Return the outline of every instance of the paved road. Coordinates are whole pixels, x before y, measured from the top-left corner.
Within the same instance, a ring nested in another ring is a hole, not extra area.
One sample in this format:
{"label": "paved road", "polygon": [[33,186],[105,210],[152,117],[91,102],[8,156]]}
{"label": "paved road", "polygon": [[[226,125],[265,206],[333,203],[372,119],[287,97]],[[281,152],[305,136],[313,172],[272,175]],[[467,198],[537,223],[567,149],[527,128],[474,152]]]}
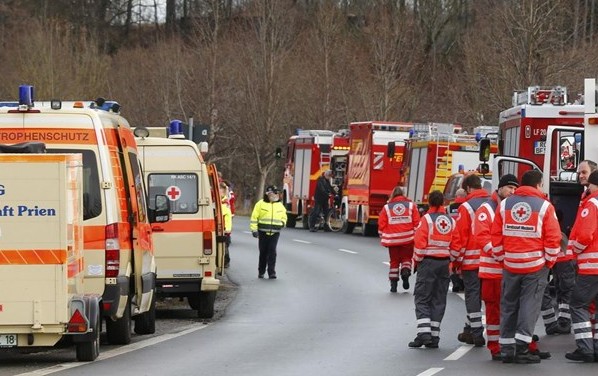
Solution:
{"label": "paved road", "polygon": [[228,276],[238,287],[238,294],[218,322],[207,325],[196,322],[185,322],[183,334],[167,334],[119,348],[102,349],[101,360],[91,363],[67,363],[43,372],[65,369],[59,375],[107,374],[146,375],[195,375],[206,373],[217,375],[418,375],[422,376],[441,375],[552,375],[566,373],[581,375],[598,373],[598,364],[575,364],[564,361],[564,353],[573,347],[573,336],[544,338],[542,328],[538,326],[542,348],[553,352],[553,358],[538,365],[505,365],[490,360],[487,350],[463,346],[455,338],[461,329],[465,313],[462,297],[449,292],[447,312],[442,327],[440,349],[408,349],[407,344],[416,334],[412,291],[389,294],[387,279],[387,254],[375,238],[364,238],[358,235],[312,233],[298,229],[285,229],[279,243],[278,280],[257,279],[257,241],[246,231],[248,218],[236,217],[231,252],[232,261]]}

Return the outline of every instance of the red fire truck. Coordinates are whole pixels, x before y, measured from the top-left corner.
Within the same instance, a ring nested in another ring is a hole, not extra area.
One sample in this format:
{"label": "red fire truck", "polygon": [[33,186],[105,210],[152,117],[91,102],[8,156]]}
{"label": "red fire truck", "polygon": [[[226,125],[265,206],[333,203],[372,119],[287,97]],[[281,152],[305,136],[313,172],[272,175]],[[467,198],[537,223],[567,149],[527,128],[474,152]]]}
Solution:
{"label": "red fire truck", "polygon": [[290,137],[287,143],[285,169],[283,181],[283,202],[287,210],[287,227],[296,227],[296,220],[301,220],[304,228],[309,228],[308,221],[309,213],[314,205],[314,195],[317,178],[329,168],[332,139],[334,132],[329,130],[299,130],[297,134]]}
{"label": "red fire truck", "polygon": [[[343,196],[341,206],[345,220],[344,233],[352,233],[356,225],[360,226],[362,235],[377,235],[377,224],[379,213],[387,201],[392,189],[397,185],[399,169],[402,161],[404,140],[408,138],[413,127],[411,123],[369,121],[351,123],[349,129],[350,133],[349,138],[350,147],[347,171],[346,192]],[[388,158],[386,154],[389,142],[395,142],[395,152],[393,158]]]}
{"label": "red fire truck", "polygon": [[[578,103],[568,104],[567,88],[558,86],[548,88],[535,86],[529,88],[525,91],[515,91],[512,101],[513,107],[501,112],[499,120],[499,153],[503,155],[523,157],[535,163],[538,167],[543,168],[547,131],[548,125],[582,127],[584,122],[584,106]],[[572,144],[563,145],[561,152],[561,159],[564,165],[568,163],[574,166],[579,162],[578,157],[574,152]],[[505,162],[500,170],[501,174],[510,173],[520,176],[528,168],[521,164]],[[552,160],[550,170],[557,171],[556,161]]]}
{"label": "red fire truck", "polygon": [[330,168],[333,172],[333,180],[332,184],[339,187],[339,191],[344,195],[346,194],[346,175],[348,163],[349,145],[349,129],[342,129],[335,133],[332,138],[332,144]]}
{"label": "red fire truck", "polygon": [[[462,126],[455,124],[446,124],[432,123],[430,124],[415,124],[410,138],[406,141],[403,164],[401,170],[401,176],[399,184],[405,187],[407,197],[414,201],[419,206],[426,207],[429,193],[435,190],[445,191],[446,184],[450,177],[456,174],[463,174],[477,169],[479,164],[479,151],[478,140],[497,131],[497,127],[479,127],[474,130],[474,135],[462,133]],[[491,156],[497,152],[497,145],[493,144],[491,148]]]}

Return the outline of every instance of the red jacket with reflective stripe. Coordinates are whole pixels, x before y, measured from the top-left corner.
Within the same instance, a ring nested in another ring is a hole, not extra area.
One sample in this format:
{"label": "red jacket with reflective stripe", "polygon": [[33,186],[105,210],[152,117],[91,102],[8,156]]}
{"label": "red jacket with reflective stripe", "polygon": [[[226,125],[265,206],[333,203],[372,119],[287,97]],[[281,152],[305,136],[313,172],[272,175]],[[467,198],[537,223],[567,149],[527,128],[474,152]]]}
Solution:
{"label": "red jacket with reflective stripe", "polygon": [[380,212],[378,222],[378,229],[381,241],[381,245],[387,247],[396,246],[411,243],[413,242],[415,228],[419,223],[420,219],[420,215],[415,204],[410,200],[403,196],[396,196],[387,203]]}
{"label": "red jacket with reflective stripe", "polygon": [[478,277],[486,279],[502,279],[502,265],[493,257],[492,252],[491,230],[492,224],[494,220],[495,212],[500,200],[496,191],[494,192],[490,201],[482,204],[476,212],[473,227],[474,231],[473,235],[480,249],[481,248]]}
{"label": "red jacket with reflective stripe", "polygon": [[421,219],[420,223],[415,232],[415,238],[413,259],[416,263],[422,261],[424,257],[428,257],[443,258],[450,257],[450,252],[449,250],[455,226],[455,222],[446,212],[444,207],[437,208],[431,208]]}
{"label": "red jacket with reflective stripe", "polygon": [[569,239],[569,248],[573,250],[577,256],[578,274],[589,275],[598,275],[598,191],[583,198]]}
{"label": "red jacket with reflective stripe", "polygon": [[492,253],[496,260],[503,263],[503,269],[516,274],[524,274],[536,272],[544,266],[552,267],[560,250],[561,232],[553,205],[545,199],[545,195],[535,187],[524,186],[517,188],[514,194],[502,201],[497,209],[491,231],[491,235],[493,247]]}
{"label": "red jacket with reflective stripe", "polygon": [[458,211],[458,216],[456,220],[456,229],[453,235],[454,239],[453,244],[454,248],[451,248],[451,253],[462,265],[461,270],[475,270],[479,268],[480,248],[473,235],[472,237],[475,212],[482,204],[490,199],[488,192],[483,189],[476,189],[467,195],[466,201],[459,206]]}

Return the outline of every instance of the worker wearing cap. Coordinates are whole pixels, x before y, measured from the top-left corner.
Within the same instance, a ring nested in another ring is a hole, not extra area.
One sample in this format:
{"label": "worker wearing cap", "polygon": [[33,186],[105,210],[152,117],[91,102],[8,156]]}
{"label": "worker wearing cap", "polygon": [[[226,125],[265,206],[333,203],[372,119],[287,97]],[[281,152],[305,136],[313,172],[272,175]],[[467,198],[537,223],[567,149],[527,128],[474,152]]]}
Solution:
{"label": "worker wearing cap", "polygon": [[259,253],[258,272],[258,278],[263,278],[267,269],[270,280],[277,278],[275,267],[276,265],[277,251],[276,249],[281,229],[285,226],[287,219],[286,209],[280,201],[279,189],[275,186],[271,185],[266,188],[262,201],[261,200],[256,203],[252,212],[250,223],[250,229],[254,238],[258,238]]}
{"label": "worker wearing cap", "polygon": [[565,355],[567,359],[576,361],[593,362],[598,358],[598,341],[596,333],[598,325],[592,323],[589,308],[590,304],[598,298],[598,171],[592,171],[587,178],[588,188],[583,198],[570,236],[569,243],[577,257],[577,264],[578,272],[577,279],[570,302],[572,325],[577,346],[576,350]]}
{"label": "worker wearing cap", "polygon": [[479,347],[486,345],[483,335],[480,289],[480,280],[478,276],[480,253],[480,248],[472,232],[472,227],[476,211],[482,204],[490,199],[489,193],[482,188],[480,176],[471,173],[463,179],[462,187],[468,194],[464,202],[459,206],[454,235],[455,239],[451,245],[451,253],[456,260],[456,266],[458,270],[460,264],[464,284],[465,304],[467,313],[466,322],[463,332],[458,335],[458,340]]}
{"label": "worker wearing cap", "polygon": [[500,338],[501,358],[504,363],[516,363],[527,364],[540,362],[540,356],[530,352],[529,345],[532,341],[534,329],[539,316],[543,292],[546,287],[549,268],[553,266],[560,248],[561,236],[560,228],[553,205],[547,200],[543,190],[542,172],[535,170],[529,170],[523,174],[520,187],[516,189],[515,193],[501,201],[495,213],[495,218],[491,228],[492,250],[493,258],[503,265],[503,277],[501,297]]}
{"label": "worker wearing cap", "polygon": [[309,215],[309,228],[311,232],[317,232],[316,224],[318,217],[321,213],[328,214],[329,206],[329,196],[335,193],[335,190],[330,181],[332,177],[333,173],[331,170],[327,170],[317,179],[314,197],[315,204]]}

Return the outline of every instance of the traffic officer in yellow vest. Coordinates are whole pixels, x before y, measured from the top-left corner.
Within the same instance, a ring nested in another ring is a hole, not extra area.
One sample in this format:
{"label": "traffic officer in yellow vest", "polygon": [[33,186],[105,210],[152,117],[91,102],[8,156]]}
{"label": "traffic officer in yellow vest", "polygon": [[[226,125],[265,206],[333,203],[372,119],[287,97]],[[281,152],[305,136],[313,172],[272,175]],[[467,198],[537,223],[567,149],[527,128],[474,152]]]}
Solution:
{"label": "traffic officer in yellow vest", "polygon": [[541,302],[547,283],[548,272],[555,262],[560,248],[561,232],[554,208],[542,191],[542,173],[536,169],[523,173],[520,186],[513,195],[502,200],[495,214],[495,219],[491,227],[492,255],[503,267],[503,279],[501,300],[500,337],[501,355],[503,363],[514,363],[527,364],[540,362],[540,356],[531,353],[528,348],[533,338],[533,332],[540,313]]}
{"label": "traffic officer in yellow vest", "polygon": [[258,278],[263,278],[267,269],[270,280],[277,278],[275,267],[277,255],[277,245],[281,229],[285,226],[287,219],[286,210],[284,206],[280,201],[280,192],[276,186],[270,185],[266,189],[262,200],[256,203],[252,212],[250,223],[250,229],[254,238],[258,238],[259,253],[258,272]]}
{"label": "traffic officer in yellow vest", "polygon": [[566,358],[570,360],[588,362],[593,362],[598,359],[598,323],[592,324],[589,309],[590,304],[598,298],[598,171],[593,171],[588,178],[588,187],[581,204],[568,242],[577,256],[578,276],[570,302],[570,306],[573,330],[577,347],[575,351],[566,353]]}

